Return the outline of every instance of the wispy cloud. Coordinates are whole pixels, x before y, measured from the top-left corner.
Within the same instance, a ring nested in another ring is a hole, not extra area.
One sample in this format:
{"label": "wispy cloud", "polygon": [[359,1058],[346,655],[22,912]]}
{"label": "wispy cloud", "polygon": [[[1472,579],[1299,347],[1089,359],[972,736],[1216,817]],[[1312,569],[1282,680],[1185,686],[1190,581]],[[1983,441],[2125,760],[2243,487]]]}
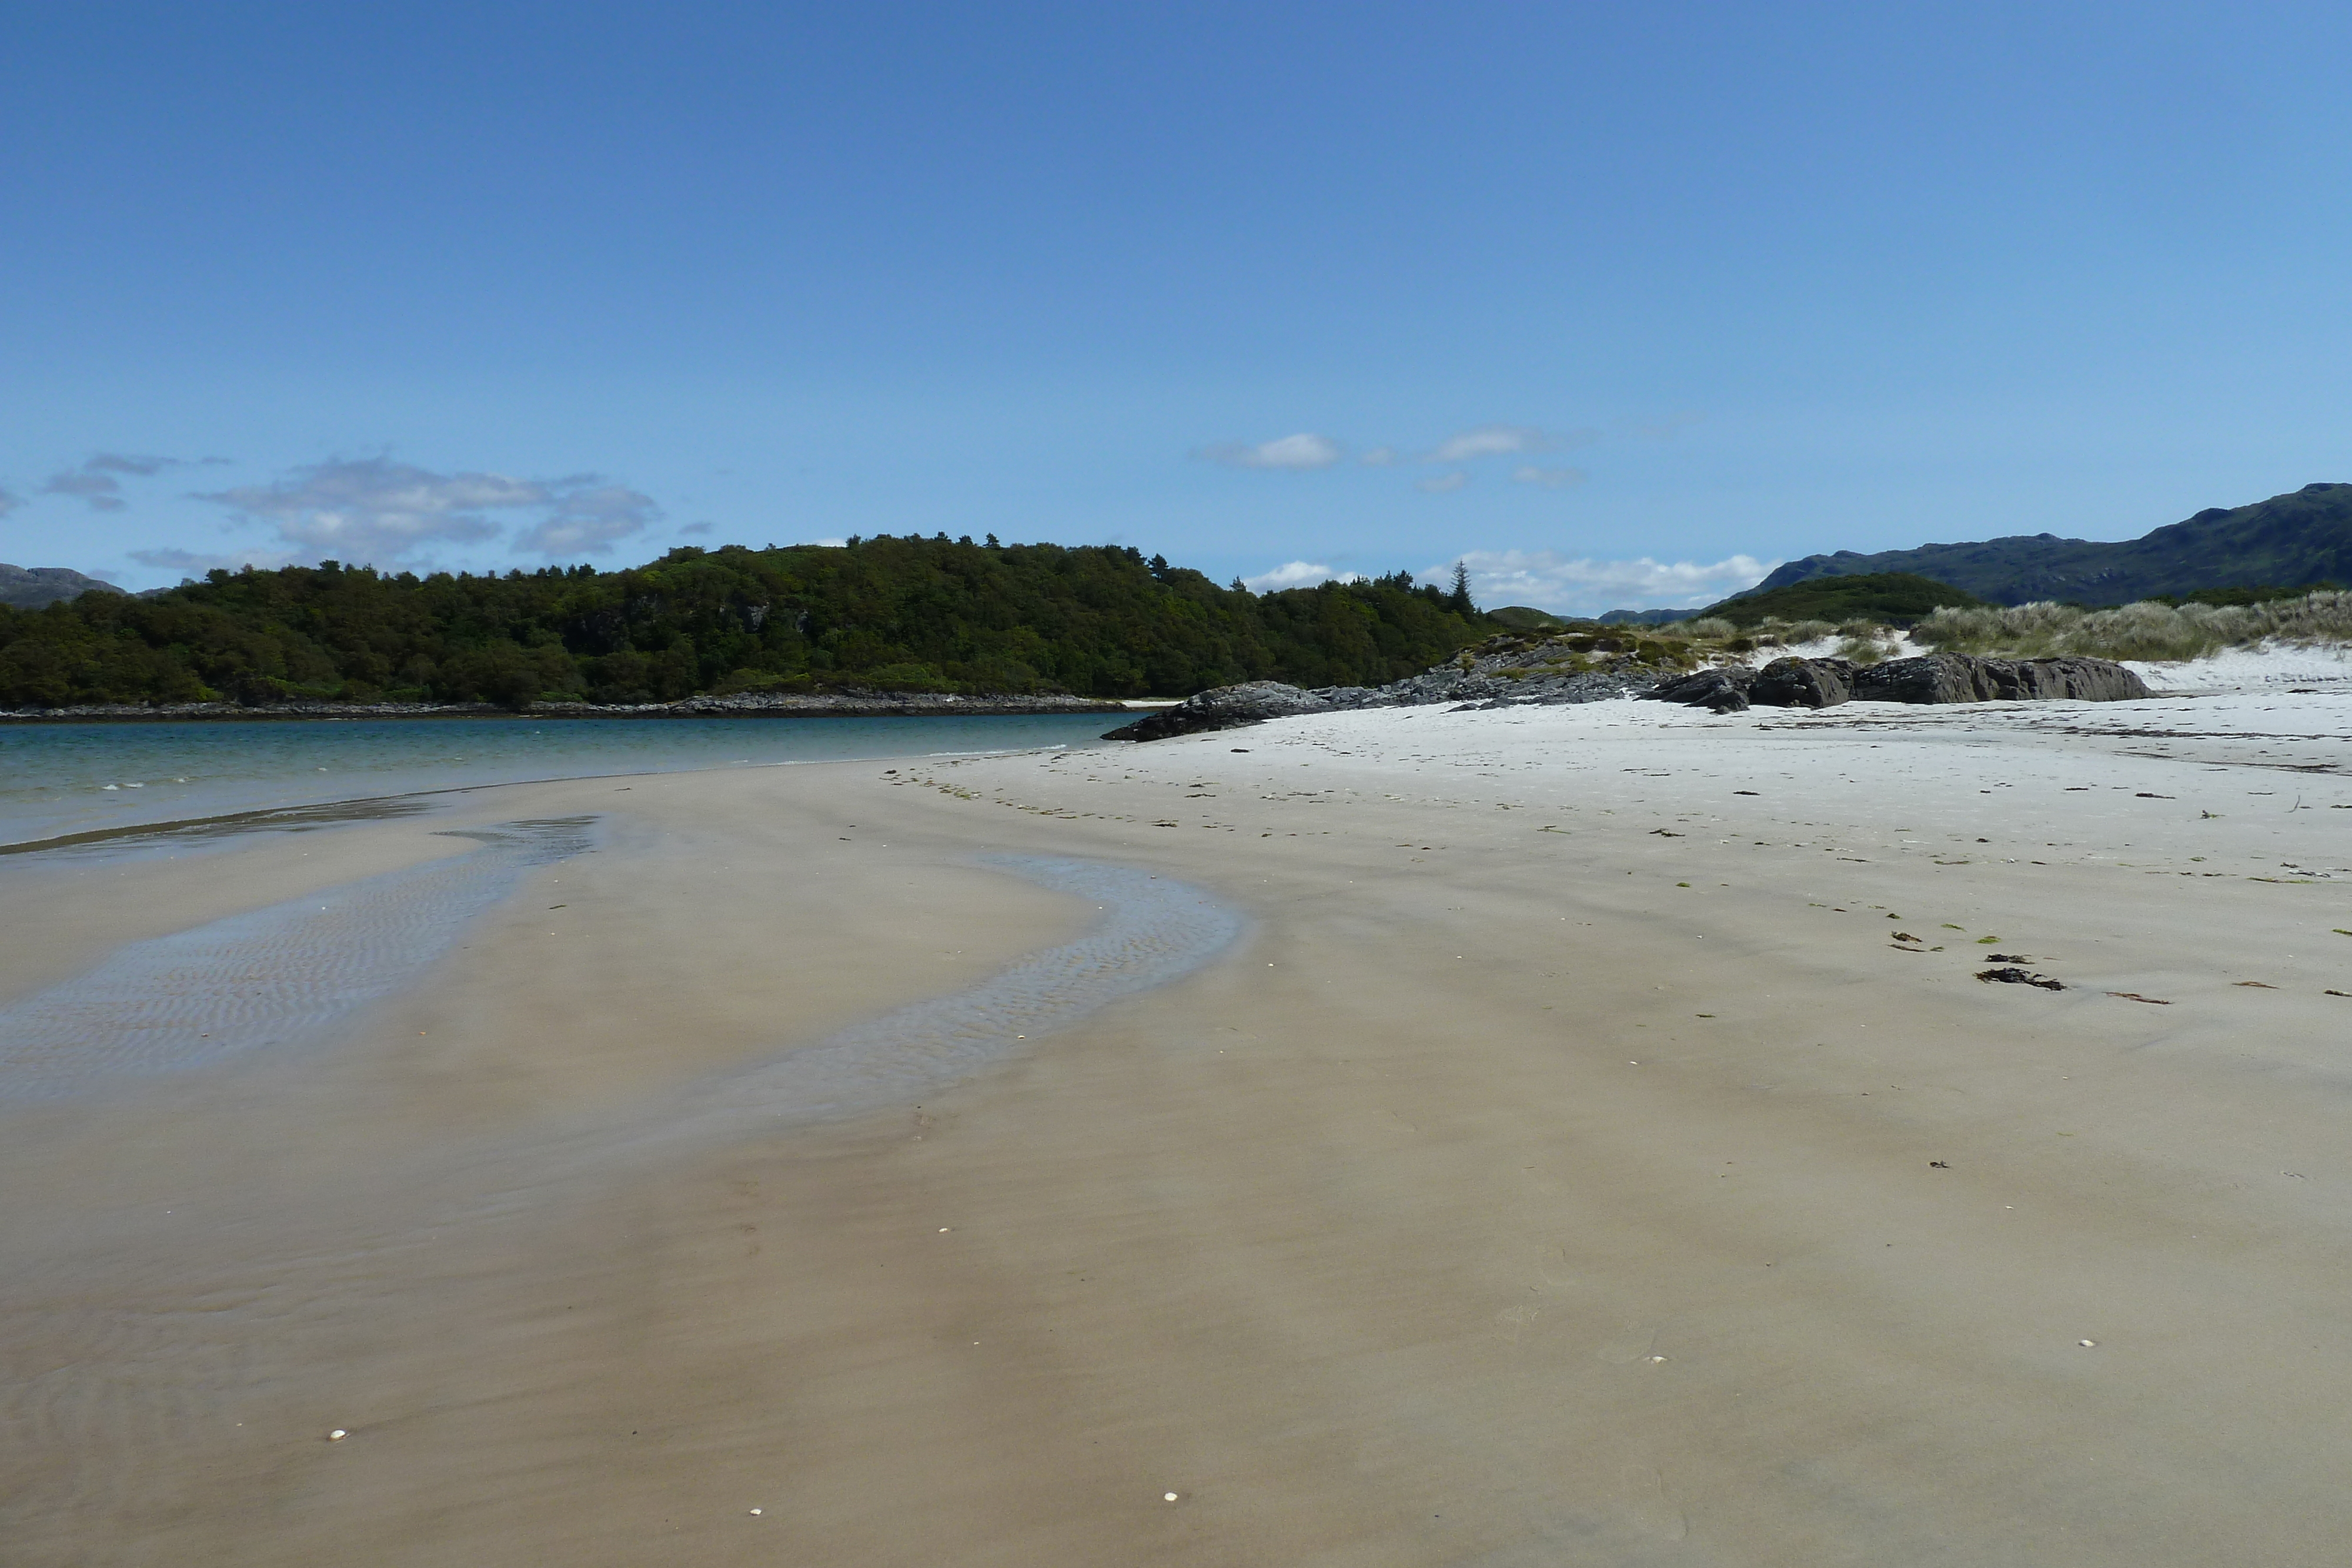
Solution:
{"label": "wispy cloud", "polygon": [[1300,433],[1257,444],[1227,443],[1199,449],[1194,455],[1207,461],[1249,469],[1305,471],[1327,468],[1339,462],[1344,455],[1343,448],[1328,438],[1313,433]]}
{"label": "wispy cloud", "polygon": [[709,521],[700,521],[682,527],[677,531],[683,536],[708,536],[715,531],[715,524]]}
{"label": "wispy cloud", "polygon": [[0,488],[0,517],[5,517],[26,504],[23,499],[4,488]]}
{"label": "wispy cloud", "polygon": [[299,467],[274,483],[197,495],[228,509],[237,520],[269,527],[282,548],[286,559],[330,558],[383,566],[409,565],[438,546],[482,543],[501,534],[506,524],[497,516],[530,522],[512,546],[519,552],[551,558],[603,551],[660,518],[660,509],[650,497],[593,475],[532,480],[484,472],[438,473],[383,457],[336,460]]}
{"label": "wispy cloud", "polygon": [[1554,489],[1568,487],[1584,482],[1589,476],[1583,470],[1573,467],[1549,468],[1532,465],[1523,465],[1513,470],[1510,477],[1517,483]]}
{"label": "wispy cloud", "polygon": [[1328,581],[1351,582],[1364,580],[1361,573],[1338,570],[1327,564],[1293,560],[1262,574],[1243,579],[1244,585],[1256,592],[1266,592],[1298,587],[1316,586]]}
{"label": "wispy cloud", "polygon": [[1469,476],[1462,471],[1456,470],[1446,474],[1415,481],[1415,488],[1428,494],[1444,494],[1462,489],[1469,484]]}
{"label": "wispy cloud", "polygon": [[151,476],[168,468],[184,465],[183,460],[160,456],[99,452],[78,466],[57,473],[41,488],[40,493],[65,496],[83,500],[94,510],[108,512],[121,511],[128,506],[121,494],[121,476]]}
{"label": "wispy cloud", "polygon": [[574,482],[562,480],[551,487],[547,515],[519,536],[511,548],[517,552],[551,559],[609,551],[617,541],[640,533],[663,515],[650,497],[626,487],[611,485],[589,485],[580,488],[566,488]]}
{"label": "wispy cloud", "polygon": [[[1469,572],[1474,594],[1482,605],[1523,604],[1559,613],[1595,613],[1612,608],[1696,608],[1758,582],[1780,563],[1738,554],[1712,563],[1661,562],[1649,558],[1612,560],[1565,557],[1557,551],[1470,551],[1460,557]],[[1433,566],[1422,574],[1424,580],[1441,584],[1450,581],[1453,561]]]}
{"label": "wispy cloud", "polygon": [[1479,426],[1454,435],[1425,455],[1424,461],[1434,463],[1457,463],[1486,457],[1547,453],[1568,446],[1586,444],[1598,438],[1596,433],[1589,431],[1551,432],[1531,426],[1496,423]]}
{"label": "wispy cloud", "polygon": [[1399,455],[1394,448],[1383,445],[1369,449],[1359,455],[1358,462],[1369,466],[1388,466],[1399,462]]}

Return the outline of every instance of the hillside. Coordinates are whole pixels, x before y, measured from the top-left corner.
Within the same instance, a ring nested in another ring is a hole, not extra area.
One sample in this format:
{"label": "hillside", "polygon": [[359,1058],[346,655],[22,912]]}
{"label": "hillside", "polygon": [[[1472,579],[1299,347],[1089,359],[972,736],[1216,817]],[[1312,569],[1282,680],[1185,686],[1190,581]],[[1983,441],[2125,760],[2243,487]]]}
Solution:
{"label": "hillside", "polygon": [[0,605],[21,609],[37,609],[58,601],[74,599],[85,591],[97,591],[111,594],[123,591],[111,584],[65,568],[22,568],[0,562]]}
{"label": "hillside", "polygon": [[228,699],[256,705],[291,700],[527,703],[547,697],[623,704],[740,692],[857,689],[1181,696],[1217,685],[1268,678],[1303,686],[1372,685],[1416,674],[1493,630],[1468,601],[1413,583],[1409,575],[1258,595],[1125,548],[980,544],[938,538],[853,539],[846,548],[677,549],[647,566],[603,574],[584,566],[491,576],[385,574],[336,566],[225,572],[151,597],[98,593],[31,612],[0,608],[0,707]]}
{"label": "hillside", "polygon": [[1786,622],[1868,620],[1896,625],[1910,624],[1940,607],[1980,605],[1979,598],[1947,584],[1910,572],[1851,573],[1814,578],[1776,588],[1753,590],[1699,611],[1697,618],[1718,617],[1745,628],[1769,618]]}
{"label": "hillside", "polygon": [[1790,561],[1768,576],[1750,594],[1829,576],[1891,572],[1915,573],[1955,586],[1997,604],[2051,600],[2104,606],[2235,585],[2260,583],[2293,587],[2323,582],[2352,582],[2352,484],[2316,484],[2235,509],[2213,508],[2133,540],[2105,542],[2062,538],[2048,533],[1868,554],[1843,551]]}

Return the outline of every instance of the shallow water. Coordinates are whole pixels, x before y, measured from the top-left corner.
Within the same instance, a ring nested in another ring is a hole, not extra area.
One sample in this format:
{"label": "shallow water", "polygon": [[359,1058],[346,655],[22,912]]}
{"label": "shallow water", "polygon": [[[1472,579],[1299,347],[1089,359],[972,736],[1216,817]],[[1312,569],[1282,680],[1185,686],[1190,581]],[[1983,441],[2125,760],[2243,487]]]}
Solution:
{"label": "shallow water", "polygon": [[122,828],[422,791],[577,777],[1093,745],[1108,725],[1101,714],[882,718],[685,718],[557,721],[511,718],[428,720],[282,720],[0,725],[0,844],[17,844]]}
{"label": "shallow water", "polygon": [[1049,889],[1092,902],[1100,916],[1077,940],[1028,956],[973,987],[890,1012],[712,1086],[698,1118],[800,1122],[845,1115],[894,1103],[966,1076],[1016,1052],[1024,1042],[1068,1027],[1117,1000],[1164,985],[1205,965],[1233,944],[1245,928],[1242,915],[1191,884],[1127,867],[1073,858],[1001,855],[982,862]]}
{"label": "shallow water", "polygon": [[444,835],[478,841],[480,848],[120,948],[89,972],[0,1009],[0,1100],[55,1099],[102,1087],[107,1081],[189,1071],[252,1051],[315,1042],[368,1004],[390,995],[454,947],[467,923],[507,897],[526,871],[585,852],[593,818],[521,821]]}

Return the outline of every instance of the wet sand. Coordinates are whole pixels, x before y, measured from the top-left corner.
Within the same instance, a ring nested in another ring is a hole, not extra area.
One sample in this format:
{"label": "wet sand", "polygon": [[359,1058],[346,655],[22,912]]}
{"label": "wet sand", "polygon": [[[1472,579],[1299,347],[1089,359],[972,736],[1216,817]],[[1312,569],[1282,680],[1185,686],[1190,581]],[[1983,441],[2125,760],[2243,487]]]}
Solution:
{"label": "wet sand", "polygon": [[[537,870],[434,968],[331,1050],[253,1058],[89,1101],[0,1109],[0,1424],[8,1563],[2329,1563],[2352,1521],[2341,1479],[2352,1397],[2344,1113],[2352,1093],[2352,886],[2343,720],[2263,727],[2180,704],[1726,721],[1644,711],[1349,715],[1107,752],[524,787],[479,802],[480,821],[593,814],[597,852]],[[911,1102],[837,1121],[679,1145],[629,1135],[696,1084],[979,980],[1087,930],[1085,904],[976,862],[1003,852],[1097,859],[1198,885],[1252,923],[1223,958]],[[40,869],[38,939],[0,945],[0,1007],[97,964],[110,946],[462,850],[440,821],[371,823],[184,862]],[[1979,983],[1995,952],[2068,988]],[[15,937],[34,881],[1,886]]]}

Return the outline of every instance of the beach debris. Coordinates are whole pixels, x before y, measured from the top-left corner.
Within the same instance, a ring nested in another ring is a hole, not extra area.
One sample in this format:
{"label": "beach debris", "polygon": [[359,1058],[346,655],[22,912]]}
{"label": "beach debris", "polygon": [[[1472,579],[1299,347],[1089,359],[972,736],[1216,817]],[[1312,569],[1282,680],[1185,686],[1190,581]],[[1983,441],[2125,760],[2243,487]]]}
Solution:
{"label": "beach debris", "polygon": [[1995,963],[2004,963],[2025,964],[2036,961],[2032,956],[1993,953],[1983,956],[1988,961]]}
{"label": "beach debris", "polygon": [[1990,968],[1978,972],[1976,977],[1979,981],[2026,985],[2054,991],[2066,988],[2061,981],[2012,966]]}
{"label": "beach debris", "polygon": [[2254,988],[2279,988],[2267,983],[2250,980],[2233,983],[2236,987]]}
{"label": "beach debris", "polygon": [[1661,828],[1649,831],[1652,835],[1674,838],[1686,835]]}
{"label": "beach debris", "polygon": [[2352,997],[2352,992],[2347,992],[2331,988],[2323,989],[2322,994],[2337,997]]}
{"label": "beach debris", "polygon": [[2168,1000],[2148,998],[2137,993],[2109,991],[2106,995],[2121,999],[2128,999],[2150,1005],[2174,1005]]}
{"label": "beach debris", "polygon": [[1929,1165],[1931,1168],[1947,1169],[1951,1168],[1948,1162],[1940,1160],[1930,1160]]}
{"label": "beach debris", "polygon": [[762,1510],[755,1507],[748,1510],[750,1516],[757,1517],[762,1515]]}
{"label": "beach debris", "polygon": [[1179,1500],[1180,1494],[1174,1491],[1168,1491],[1163,1493],[1163,1501],[1172,1503]]}
{"label": "beach debris", "polygon": [[2095,1348],[2097,1342],[2087,1339],[2078,1340],[2078,1346],[2084,1348]]}
{"label": "beach debris", "polygon": [[2145,799],[2166,800],[2177,799],[2176,797],[2146,791],[2136,792],[2136,798]]}
{"label": "beach debris", "polygon": [[336,1428],[329,1431],[326,1436],[326,1440],[331,1442],[341,1441],[349,1436],[347,1429]]}
{"label": "beach debris", "polygon": [[1917,943],[1922,939],[1906,932],[1898,931],[1893,935],[1893,941],[1907,943]]}

